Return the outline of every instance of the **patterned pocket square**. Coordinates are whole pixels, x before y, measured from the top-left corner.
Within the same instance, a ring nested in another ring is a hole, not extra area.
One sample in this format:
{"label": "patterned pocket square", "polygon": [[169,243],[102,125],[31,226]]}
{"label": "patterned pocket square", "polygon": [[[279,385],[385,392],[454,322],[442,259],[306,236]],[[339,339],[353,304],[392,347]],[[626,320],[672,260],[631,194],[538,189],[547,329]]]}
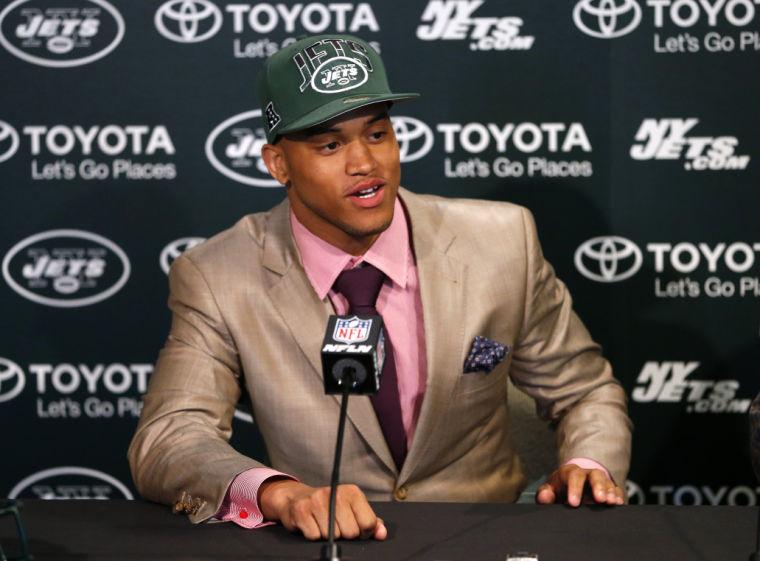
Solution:
{"label": "patterned pocket square", "polygon": [[490,373],[497,364],[503,360],[509,351],[508,347],[500,343],[481,336],[476,336],[474,340],[470,351],[464,363],[464,373],[483,372]]}

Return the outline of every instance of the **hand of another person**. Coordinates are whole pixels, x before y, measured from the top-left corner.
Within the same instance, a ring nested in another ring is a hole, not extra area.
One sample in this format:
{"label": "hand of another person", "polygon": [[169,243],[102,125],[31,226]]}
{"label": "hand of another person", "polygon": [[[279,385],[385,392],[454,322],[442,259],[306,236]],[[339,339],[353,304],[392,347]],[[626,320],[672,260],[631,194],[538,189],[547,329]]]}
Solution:
{"label": "hand of another person", "polygon": [[[265,519],[282,523],[284,527],[293,532],[301,532],[309,540],[328,539],[328,519],[330,487],[315,488],[292,480],[278,479],[266,482],[260,487],[258,502]],[[382,520],[375,515],[364,494],[356,485],[338,485],[336,499],[336,515],[335,538],[352,539],[358,538],[384,540],[387,536],[387,530]]]}
{"label": "hand of another person", "polygon": [[573,464],[566,464],[556,470],[548,477],[546,482],[539,487],[536,496],[536,502],[540,504],[549,504],[554,503],[558,500],[564,500],[570,505],[576,507],[580,505],[582,501],[584,488],[587,484],[591,492],[589,502],[611,505],[622,505],[624,501],[623,490],[612,481],[603,470],[595,469],[585,469]]}

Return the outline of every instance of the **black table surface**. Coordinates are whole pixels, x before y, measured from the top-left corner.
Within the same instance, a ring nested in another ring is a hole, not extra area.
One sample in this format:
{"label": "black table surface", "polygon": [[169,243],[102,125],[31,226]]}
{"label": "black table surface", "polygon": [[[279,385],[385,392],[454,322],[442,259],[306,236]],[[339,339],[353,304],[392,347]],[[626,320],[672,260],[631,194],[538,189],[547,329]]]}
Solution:
{"label": "black table surface", "polygon": [[[434,561],[505,561],[508,554],[525,551],[539,555],[540,561],[710,560],[715,561],[745,561],[754,550],[758,510],[749,507],[683,506],[632,506],[608,508],[587,506],[576,509],[558,505],[407,503],[374,503],[375,510],[386,522],[390,534],[385,542],[365,541],[341,542],[345,561],[429,560]],[[89,561],[181,559],[185,561],[263,559],[310,560],[319,558],[320,543],[309,542],[279,526],[247,531],[230,523],[191,525],[184,516],[172,515],[167,507],[139,501],[50,501],[24,500],[22,514],[30,539],[30,550],[36,560]],[[14,545],[15,528],[10,518],[0,519],[0,543],[6,548]]]}

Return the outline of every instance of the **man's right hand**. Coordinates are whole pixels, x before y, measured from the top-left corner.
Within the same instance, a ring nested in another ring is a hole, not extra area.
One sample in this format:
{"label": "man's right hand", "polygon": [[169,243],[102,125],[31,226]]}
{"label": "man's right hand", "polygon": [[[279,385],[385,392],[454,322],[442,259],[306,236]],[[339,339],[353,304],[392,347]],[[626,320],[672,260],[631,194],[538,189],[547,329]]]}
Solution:
{"label": "man's right hand", "polygon": [[[300,531],[309,540],[328,539],[328,519],[330,487],[315,488],[289,479],[276,479],[264,482],[259,489],[258,504],[265,519],[282,523],[284,527],[293,532]],[[336,499],[336,516],[335,537],[344,539],[369,538],[384,540],[387,536],[387,530],[382,520],[375,515],[364,494],[355,484],[338,485]]]}

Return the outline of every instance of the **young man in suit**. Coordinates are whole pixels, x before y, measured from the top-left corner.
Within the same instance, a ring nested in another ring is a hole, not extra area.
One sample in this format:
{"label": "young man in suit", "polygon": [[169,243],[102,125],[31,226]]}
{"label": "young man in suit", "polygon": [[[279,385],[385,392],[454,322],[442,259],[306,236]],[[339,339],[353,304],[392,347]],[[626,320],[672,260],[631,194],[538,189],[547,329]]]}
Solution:
{"label": "young man in suit", "polygon": [[[388,532],[369,506],[369,500],[454,501],[514,501],[525,484],[519,461],[510,445],[506,376],[537,400],[539,413],[557,423],[560,465],[537,492],[537,502],[580,504],[584,486],[598,504],[620,505],[630,457],[630,427],[623,390],[573,310],[568,292],[544,260],[530,212],[511,204],[416,195],[400,187],[399,150],[388,113],[390,103],[417,95],[391,93],[379,55],[363,41],[351,36],[325,35],[301,39],[268,59],[257,85],[269,140],[261,155],[273,177],[286,186],[287,200],[267,213],[254,214],[176,260],[170,273],[172,329],[152,377],[129,456],[135,482],[143,497],[173,505],[197,523],[213,517],[253,528],[275,521],[314,540],[327,536],[327,496],[338,411],[337,399],[324,395],[319,350],[328,316],[369,305],[383,316],[391,346],[378,398],[356,397],[350,401],[342,467],[343,486],[338,489],[337,536],[384,539]],[[254,416],[267,447],[271,468],[235,452],[228,444],[232,415],[243,383],[251,397]],[[360,295],[373,282],[372,296]]]}

